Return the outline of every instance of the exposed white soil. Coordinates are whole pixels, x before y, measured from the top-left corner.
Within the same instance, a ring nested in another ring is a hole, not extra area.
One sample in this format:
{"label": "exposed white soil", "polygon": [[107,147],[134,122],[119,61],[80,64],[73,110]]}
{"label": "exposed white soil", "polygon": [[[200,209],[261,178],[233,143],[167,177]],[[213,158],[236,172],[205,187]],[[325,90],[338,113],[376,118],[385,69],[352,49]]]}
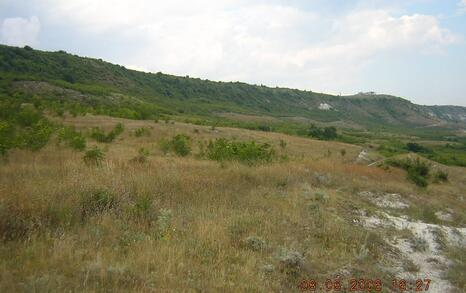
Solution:
{"label": "exposed white soil", "polygon": [[318,108],[320,109],[318,110],[330,110],[332,109],[331,105],[330,105],[326,103],[321,103]]}
{"label": "exposed white soil", "polygon": [[[362,215],[363,225],[369,228],[394,228],[398,230],[409,230],[413,235],[415,239],[407,239],[399,237],[387,242],[399,250],[404,260],[409,260],[419,268],[419,272],[407,272],[401,267],[397,269],[397,277],[404,280],[431,279],[429,292],[434,293],[439,293],[458,292],[456,288],[448,281],[443,279],[442,275],[450,263],[448,259],[442,255],[440,242],[443,241],[451,245],[462,246],[466,246],[466,228],[453,228],[448,226],[429,224],[420,221],[416,222],[411,221],[404,217],[394,217],[382,211],[380,217]],[[416,247],[415,241],[422,243],[421,247]]]}
{"label": "exposed white soil", "polygon": [[439,211],[435,213],[436,217],[439,219],[443,221],[453,221],[453,214],[451,210],[447,210],[445,211]]}
{"label": "exposed white soil", "polygon": [[404,202],[401,195],[396,193],[377,193],[369,191],[363,191],[358,193],[359,196],[366,198],[374,204],[381,208],[385,208],[402,209],[407,208],[410,206],[408,204]]}
{"label": "exposed white soil", "polygon": [[373,161],[369,158],[369,153],[365,150],[363,149],[359,154],[357,158],[356,157],[356,162],[359,163],[368,163]]}

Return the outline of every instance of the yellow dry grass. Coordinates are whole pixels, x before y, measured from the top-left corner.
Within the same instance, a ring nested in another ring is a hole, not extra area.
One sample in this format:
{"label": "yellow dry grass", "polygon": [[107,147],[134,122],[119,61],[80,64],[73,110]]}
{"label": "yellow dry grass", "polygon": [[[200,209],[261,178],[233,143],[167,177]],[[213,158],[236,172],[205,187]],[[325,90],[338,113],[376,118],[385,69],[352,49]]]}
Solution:
{"label": "yellow dry grass", "polygon": [[[339,143],[317,141],[278,134],[227,128],[210,129],[206,127],[178,123],[170,124],[128,120],[94,116],[67,118],[63,122],[84,129],[97,126],[110,130],[117,122],[123,122],[126,131],[114,143],[100,146],[108,150],[102,167],[88,167],[82,161],[82,154],[51,143],[38,153],[12,151],[8,161],[0,164],[0,213],[2,234],[10,237],[0,244],[0,292],[58,292],[71,291],[110,292],[119,291],[150,292],[293,292],[302,278],[326,279],[344,268],[380,279],[383,273],[377,265],[384,263],[383,244],[377,242],[378,237],[351,222],[356,209],[373,207],[355,194],[362,190],[395,192],[437,205],[451,204],[455,210],[464,209],[466,205],[457,199],[464,189],[464,169],[452,169],[450,183],[420,190],[406,181],[404,172],[394,169],[390,171],[354,164],[361,147]],[[289,155],[290,161],[250,167],[237,163],[222,164],[189,156],[185,158],[164,155],[158,150],[157,141],[179,133],[189,134],[195,141],[222,137],[269,142],[281,153]],[[295,272],[285,271],[278,255],[282,249],[299,251],[305,263]],[[151,152],[147,163],[139,164],[130,161],[142,146]],[[363,259],[358,258],[358,251],[369,237],[377,244],[370,247],[370,256]],[[265,242],[263,249],[255,250],[247,242],[248,237],[257,237]],[[150,136],[133,137],[131,131],[141,127],[150,128]],[[279,147],[280,139],[288,143],[284,150]],[[329,178],[328,182],[319,181],[320,174]],[[316,193],[325,194],[324,198],[317,198]],[[341,148],[346,150],[345,157],[340,154]]]}

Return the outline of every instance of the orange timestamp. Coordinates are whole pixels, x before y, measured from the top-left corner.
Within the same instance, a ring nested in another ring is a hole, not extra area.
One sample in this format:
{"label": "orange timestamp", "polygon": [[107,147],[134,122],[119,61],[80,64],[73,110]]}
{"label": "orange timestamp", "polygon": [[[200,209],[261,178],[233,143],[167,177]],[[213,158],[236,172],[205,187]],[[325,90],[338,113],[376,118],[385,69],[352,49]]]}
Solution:
{"label": "orange timestamp", "polygon": [[[340,277],[326,279],[325,281],[320,281],[313,279],[306,279],[301,281],[298,285],[298,289],[302,292],[382,292],[384,284],[380,279],[352,278],[343,281]],[[391,289],[396,292],[424,292],[429,290],[431,281],[430,279],[405,280],[403,279],[393,279],[391,283]]]}

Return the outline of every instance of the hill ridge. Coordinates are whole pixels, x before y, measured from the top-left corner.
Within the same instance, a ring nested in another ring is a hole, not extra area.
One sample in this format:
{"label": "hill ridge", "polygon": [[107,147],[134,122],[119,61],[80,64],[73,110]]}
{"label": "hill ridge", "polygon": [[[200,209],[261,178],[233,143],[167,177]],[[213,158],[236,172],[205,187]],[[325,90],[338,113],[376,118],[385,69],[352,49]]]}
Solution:
{"label": "hill ridge", "polygon": [[383,94],[367,94],[363,93],[347,96],[339,96],[305,90],[249,84],[242,82],[213,81],[204,79],[138,71],[97,59],[69,54],[63,51],[51,52],[36,50],[29,47],[20,48],[0,45],[0,75],[7,86],[23,81],[44,81],[60,87],[75,90],[91,97],[93,101],[103,107],[113,103],[115,93],[123,97],[117,107],[136,113],[132,116],[124,115],[113,115],[128,118],[148,119],[163,114],[196,117],[210,117],[226,112],[277,117],[297,117],[322,122],[336,122],[351,123],[367,128],[393,127],[424,127],[434,125],[464,129],[466,125],[466,107],[458,106],[429,106],[417,105],[404,98]]}

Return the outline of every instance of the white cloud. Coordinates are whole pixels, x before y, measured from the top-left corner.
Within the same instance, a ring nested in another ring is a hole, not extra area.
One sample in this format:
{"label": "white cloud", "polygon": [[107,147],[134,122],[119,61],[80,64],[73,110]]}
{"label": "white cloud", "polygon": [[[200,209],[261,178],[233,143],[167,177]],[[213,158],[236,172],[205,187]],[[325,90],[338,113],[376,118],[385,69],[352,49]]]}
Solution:
{"label": "white cloud", "polygon": [[462,13],[466,13],[466,0],[461,0],[458,2],[459,12]]}
{"label": "white cloud", "polygon": [[66,23],[84,35],[93,35],[102,40],[118,38],[132,43],[131,49],[119,62],[135,68],[221,80],[236,80],[273,85],[280,85],[329,91],[354,83],[364,65],[383,53],[405,51],[428,53],[437,52],[458,40],[458,36],[443,28],[435,16],[416,14],[401,15],[389,9],[365,9],[349,11],[332,16],[303,9],[277,1],[267,2],[260,0],[247,1],[223,0],[162,1],[126,0],[67,0],[35,0],[46,12],[48,21],[59,26]]}
{"label": "white cloud", "polygon": [[40,31],[40,22],[37,17],[33,16],[28,19],[19,17],[13,18],[8,18],[4,19],[1,25],[0,30],[0,41],[5,44],[16,46],[34,45],[37,44],[37,38]]}

